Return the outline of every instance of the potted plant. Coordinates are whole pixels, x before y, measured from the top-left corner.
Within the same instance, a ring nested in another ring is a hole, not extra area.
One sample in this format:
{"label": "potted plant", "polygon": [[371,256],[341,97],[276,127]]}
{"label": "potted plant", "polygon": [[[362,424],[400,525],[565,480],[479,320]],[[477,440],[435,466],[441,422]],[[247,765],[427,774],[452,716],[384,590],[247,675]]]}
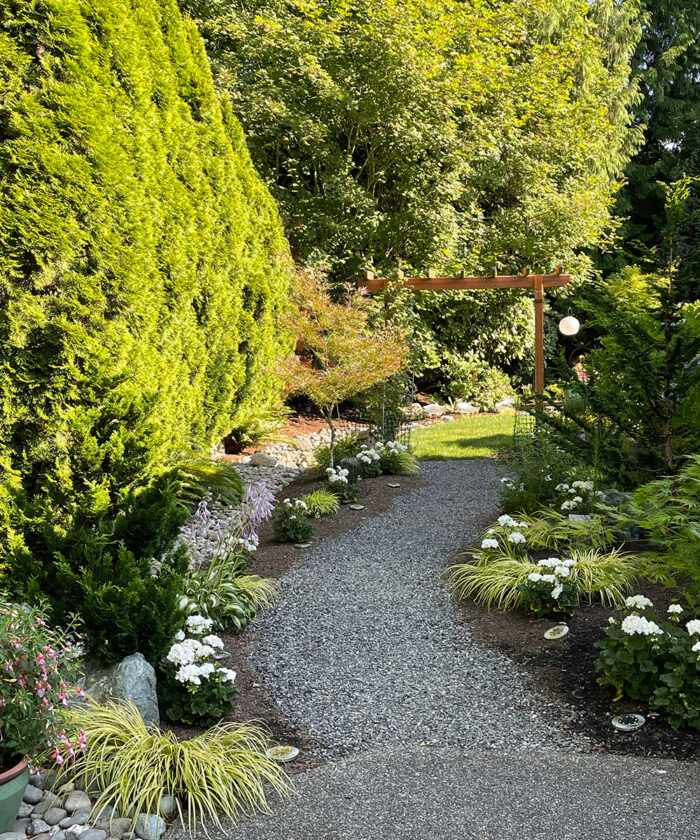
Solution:
{"label": "potted plant", "polygon": [[66,763],[82,745],[82,733],[73,744],[65,733],[63,724],[65,711],[71,693],[82,695],[82,689],[69,689],[77,664],[68,635],[49,628],[44,614],[38,609],[11,603],[0,595],[0,834],[10,830],[16,818],[29,777],[28,760],[49,752],[58,764]]}

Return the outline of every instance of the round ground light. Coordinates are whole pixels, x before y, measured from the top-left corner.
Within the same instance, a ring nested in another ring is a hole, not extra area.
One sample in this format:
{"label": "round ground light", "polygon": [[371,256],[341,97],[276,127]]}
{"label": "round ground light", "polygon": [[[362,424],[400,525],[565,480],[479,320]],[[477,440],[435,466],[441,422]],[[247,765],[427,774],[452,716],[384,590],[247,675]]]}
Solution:
{"label": "round ground light", "polygon": [[357,503],[349,504],[349,508],[353,510],[361,510],[365,509],[365,506],[361,504]]}
{"label": "round ground light", "polygon": [[299,549],[303,549],[307,548],[311,546],[311,545],[310,541],[306,543],[302,543],[294,544],[294,547]]}
{"label": "round ground light", "polygon": [[388,487],[393,488],[399,488],[401,485],[399,483],[393,482],[388,482],[387,485]]}
{"label": "round ground light", "polygon": [[281,763],[285,763],[294,760],[299,754],[299,750],[295,747],[287,745],[278,745],[267,749],[266,752],[267,757]]}
{"label": "round ground light", "polygon": [[621,731],[633,731],[642,727],[645,723],[645,719],[642,715],[634,713],[628,713],[614,716],[611,721],[613,727]]}
{"label": "round ground light", "polygon": [[565,624],[559,624],[552,627],[547,630],[544,634],[544,638],[549,640],[553,640],[561,638],[566,635],[569,631],[569,627]]}

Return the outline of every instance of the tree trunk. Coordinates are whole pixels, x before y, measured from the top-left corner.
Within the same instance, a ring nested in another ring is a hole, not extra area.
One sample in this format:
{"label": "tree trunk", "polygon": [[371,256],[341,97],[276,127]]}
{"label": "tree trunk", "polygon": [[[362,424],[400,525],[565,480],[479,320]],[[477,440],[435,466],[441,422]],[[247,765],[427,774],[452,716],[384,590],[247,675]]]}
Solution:
{"label": "tree trunk", "polygon": [[334,458],[334,453],[336,433],[335,427],[332,420],[334,406],[331,406],[329,410],[322,410],[322,414],[324,418],[329,426],[331,435],[329,450],[329,460],[331,469],[335,467]]}

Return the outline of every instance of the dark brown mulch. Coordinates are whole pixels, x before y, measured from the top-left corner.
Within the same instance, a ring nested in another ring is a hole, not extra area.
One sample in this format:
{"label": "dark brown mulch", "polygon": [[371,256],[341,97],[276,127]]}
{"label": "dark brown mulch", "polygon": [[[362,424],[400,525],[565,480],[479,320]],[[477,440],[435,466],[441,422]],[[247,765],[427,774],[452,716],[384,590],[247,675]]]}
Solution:
{"label": "dark brown mulch", "polygon": [[[614,703],[615,690],[597,684],[594,664],[598,651],[593,644],[601,638],[609,616],[615,614],[615,609],[598,605],[582,605],[568,621],[569,633],[561,639],[550,641],[543,638],[544,631],[557,622],[550,619],[531,620],[517,611],[506,613],[489,611],[471,602],[461,606],[464,618],[474,638],[482,644],[510,658],[529,674],[533,683],[551,702],[562,701],[577,710],[569,723],[570,728],[591,738],[594,750],[630,755],[666,757],[684,760],[696,760],[700,755],[700,730],[686,728],[675,731],[644,704],[623,699]],[[635,590],[635,594],[643,594],[651,599],[659,615],[664,615],[668,604],[674,601],[674,591],[646,583]],[[641,729],[631,733],[622,733],[611,727],[611,717],[622,712],[639,712],[648,719]]]}
{"label": "dark brown mulch", "polygon": [[[288,744],[298,747],[301,753],[297,759],[284,767],[292,774],[302,772],[323,762],[311,753],[317,742],[275,704],[273,698],[258,682],[250,658],[255,646],[256,634],[252,629],[241,634],[219,633],[230,656],[223,664],[237,671],[236,685],[241,693],[229,721],[257,720],[266,726],[274,743]],[[355,528],[364,519],[382,514],[392,507],[394,499],[425,485],[425,480],[418,476],[384,476],[364,480],[361,485],[361,503],[367,507],[361,511],[353,510],[343,504],[338,514],[313,520],[317,530],[312,541],[312,548]],[[277,544],[273,539],[271,523],[265,523],[260,531],[260,544],[254,558],[253,572],[266,577],[279,578],[294,565],[302,562],[308,550],[294,548],[293,544]],[[324,482],[307,473],[280,491],[279,498],[295,498],[323,486]],[[186,739],[201,733],[205,729],[177,724],[169,727],[179,738]],[[400,488],[389,488],[387,483],[400,483]],[[261,622],[266,621],[263,613]]]}

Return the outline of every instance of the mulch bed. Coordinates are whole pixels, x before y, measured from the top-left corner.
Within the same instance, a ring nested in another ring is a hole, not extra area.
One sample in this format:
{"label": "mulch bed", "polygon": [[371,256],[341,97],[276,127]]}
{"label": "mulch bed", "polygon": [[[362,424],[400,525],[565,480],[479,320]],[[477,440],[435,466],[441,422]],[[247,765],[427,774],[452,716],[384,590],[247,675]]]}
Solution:
{"label": "mulch bed", "polygon": [[[273,538],[271,523],[266,523],[261,527],[259,548],[255,555],[252,571],[266,577],[279,578],[297,563],[301,563],[308,551],[353,529],[364,519],[382,514],[391,508],[395,498],[413,491],[425,485],[425,480],[417,476],[383,476],[364,480],[361,484],[361,501],[366,509],[357,511],[344,504],[337,514],[313,520],[317,530],[310,549],[296,549],[293,545],[276,543]],[[300,751],[299,757],[284,768],[291,774],[302,772],[324,762],[310,753],[318,743],[275,704],[274,700],[259,682],[250,660],[257,635],[253,629],[240,634],[218,632],[230,657],[222,664],[237,671],[236,685],[241,693],[230,721],[257,720],[266,726],[274,742],[296,746]],[[280,491],[279,498],[294,498],[324,486],[325,482],[307,473]],[[178,725],[168,727],[180,738],[189,738],[201,733],[205,729]],[[388,482],[401,484],[400,488],[388,488]],[[260,619],[264,623],[264,612]]]}
{"label": "mulch bed", "polygon": [[[675,731],[644,704],[624,699],[613,703],[615,693],[612,688],[598,685],[594,664],[598,651],[593,644],[602,637],[608,617],[615,614],[615,609],[597,604],[581,606],[567,622],[570,629],[565,637],[550,641],[543,638],[543,633],[557,622],[550,619],[529,619],[517,611],[506,613],[491,611],[470,602],[461,605],[460,609],[473,637],[481,644],[506,656],[528,673],[534,686],[551,702],[562,702],[576,709],[569,725],[571,729],[582,733],[592,739],[592,750],[628,755],[665,757],[683,760],[696,760],[700,755],[700,731],[688,728]],[[668,604],[674,602],[673,591],[656,585],[645,584],[636,588],[634,594],[643,594],[651,599],[659,615],[664,615]],[[611,726],[611,717],[624,712],[638,712],[648,719],[641,729],[628,733],[619,732]]]}

